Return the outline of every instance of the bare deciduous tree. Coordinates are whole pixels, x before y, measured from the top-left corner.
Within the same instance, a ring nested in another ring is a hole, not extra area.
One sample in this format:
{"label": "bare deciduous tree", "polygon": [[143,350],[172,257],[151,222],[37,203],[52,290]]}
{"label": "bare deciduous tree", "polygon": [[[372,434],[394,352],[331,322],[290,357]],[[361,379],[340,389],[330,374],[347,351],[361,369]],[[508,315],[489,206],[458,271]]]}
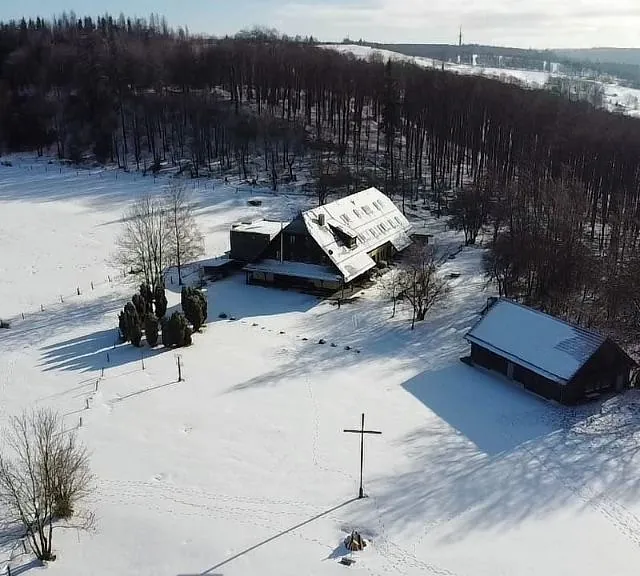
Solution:
{"label": "bare deciduous tree", "polygon": [[[42,561],[56,560],[52,550],[53,529],[56,520],[70,517],[77,513],[76,507],[90,492],[92,484],[88,454],[73,432],[65,432],[57,413],[43,409],[13,418],[6,433],[6,451],[0,453],[0,500],[12,519],[23,526],[32,551]],[[88,516],[83,527],[89,527],[91,517]]]}
{"label": "bare deciduous tree", "polygon": [[194,212],[195,203],[189,190],[184,185],[176,183],[171,186],[168,192],[166,200],[166,209],[169,222],[170,232],[168,244],[171,264],[177,265],[179,284],[182,285],[182,265],[199,257],[204,253],[204,240],[197,224]]}
{"label": "bare deciduous tree", "polygon": [[123,230],[116,242],[118,250],[115,256],[115,263],[154,287],[162,282],[162,273],[170,261],[170,244],[171,232],[165,208],[160,198],[150,195],[146,195],[139,199],[128,209],[123,218]]}
{"label": "bare deciduous tree", "polygon": [[434,304],[444,297],[448,290],[447,282],[442,278],[437,269],[437,252],[434,246],[423,244],[416,244],[408,250],[399,270],[399,280],[402,297],[410,303],[413,312],[411,329],[414,329],[416,321],[422,321]]}
{"label": "bare deciduous tree", "polygon": [[484,178],[477,184],[472,186],[460,188],[456,193],[450,208],[451,217],[449,221],[449,226],[454,229],[459,231],[463,231],[465,236],[465,245],[475,245],[478,234],[486,222],[489,208],[489,196],[492,185],[492,181],[488,178]]}
{"label": "bare deciduous tree", "polygon": [[380,284],[385,297],[392,301],[393,305],[393,309],[391,318],[395,317],[397,305],[397,302],[403,288],[402,282],[403,276],[398,268],[392,268],[386,272],[382,278]]}

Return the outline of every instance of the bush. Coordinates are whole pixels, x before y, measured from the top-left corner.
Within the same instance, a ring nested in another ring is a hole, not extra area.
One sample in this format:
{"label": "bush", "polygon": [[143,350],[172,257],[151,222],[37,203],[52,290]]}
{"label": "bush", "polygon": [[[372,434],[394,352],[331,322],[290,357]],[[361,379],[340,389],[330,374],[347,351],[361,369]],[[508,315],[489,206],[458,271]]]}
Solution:
{"label": "bush", "polygon": [[146,339],[150,347],[156,346],[158,342],[158,320],[154,314],[148,314],[145,320],[145,331]]}
{"label": "bush", "polygon": [[154,292],[155,308],[155,314],[157,318],[163,318],[166,314],[168,302],[165,293],[165,288],[163,284],[158,284],[155,288]]}

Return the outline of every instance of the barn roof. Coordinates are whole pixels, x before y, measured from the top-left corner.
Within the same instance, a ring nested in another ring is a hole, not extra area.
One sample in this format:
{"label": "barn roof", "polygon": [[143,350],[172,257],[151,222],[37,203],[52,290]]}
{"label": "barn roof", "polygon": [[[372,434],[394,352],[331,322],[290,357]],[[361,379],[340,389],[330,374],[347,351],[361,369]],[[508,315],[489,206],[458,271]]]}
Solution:
{"label": "barn roof", "polygon": [[[388,197],[375,188],[370,188],[311,210],[304,212],[302,216],[309,233],[344,277],[345,282],[349,282],[375,266],[375,261],[367,254],[389,242],[399,251],[412,244],[409,236],[411,225],[402,213]],[[355,239],[355,246],[351,248],[342,240],[346,237]],[[320,214],[324,216],[324,224],[319,218]]]}
{"label": "barn roof", "polygon": [[571,324],[549,315],[509,300],[500,298],[465,336],[466,340],[481,346],[501,356],[526,367],[536,373],[562,384],[566,384],[606,340],[604,336]]}

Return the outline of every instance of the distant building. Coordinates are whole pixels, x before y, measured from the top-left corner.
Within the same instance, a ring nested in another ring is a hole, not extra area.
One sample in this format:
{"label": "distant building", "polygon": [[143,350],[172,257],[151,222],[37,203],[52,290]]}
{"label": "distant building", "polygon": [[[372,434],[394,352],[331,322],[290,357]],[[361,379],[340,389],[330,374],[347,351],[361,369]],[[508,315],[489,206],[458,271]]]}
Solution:
{"label": "distant building", "polygon": [[606,337],[504,298],[499,298],[493,303],[464,338],[471,344],[470,363],[501,373],[521,387],[544,397],[565,404],[573,404],[596,397],[604,393],[620,392],[629,387],[631,371],[636,364],[619,346]]}
{"label": "distant building", "polygon": [[231,258],[246,262],[247,283],[289,285],[318,290],[335,290],[356,280],[380,263],[390,261],[394,255],[411,245],[411,225],[402,213],[388,197],[374,187],[328,204],[303,212],[291,222],[260,221],[235,225],[231,231]]}

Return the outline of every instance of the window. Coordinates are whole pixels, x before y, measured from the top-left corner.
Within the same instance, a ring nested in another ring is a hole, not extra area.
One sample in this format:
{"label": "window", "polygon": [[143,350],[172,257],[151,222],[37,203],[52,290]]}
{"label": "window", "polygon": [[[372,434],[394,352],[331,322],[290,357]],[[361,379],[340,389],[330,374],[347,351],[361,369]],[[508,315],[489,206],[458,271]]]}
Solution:
{"label": "window", "polygon": [[357,209],[352,210],[357,218],[361,218],[362,217],[362,213]]}
{"label": "window", "polygon": [[384,223],[380,223],[379,227],[381,228],[382,232],[386,232],[387,230],[387,229]]}
{"label": "window", "polygon": [[289,238],[289,243],[294,246],[296,239],[295,235],[290,235]]}
{"label": "window", "polygon": [[363,205],[362,208],[366,215],[370,216],[374,213],[368,205]]}

